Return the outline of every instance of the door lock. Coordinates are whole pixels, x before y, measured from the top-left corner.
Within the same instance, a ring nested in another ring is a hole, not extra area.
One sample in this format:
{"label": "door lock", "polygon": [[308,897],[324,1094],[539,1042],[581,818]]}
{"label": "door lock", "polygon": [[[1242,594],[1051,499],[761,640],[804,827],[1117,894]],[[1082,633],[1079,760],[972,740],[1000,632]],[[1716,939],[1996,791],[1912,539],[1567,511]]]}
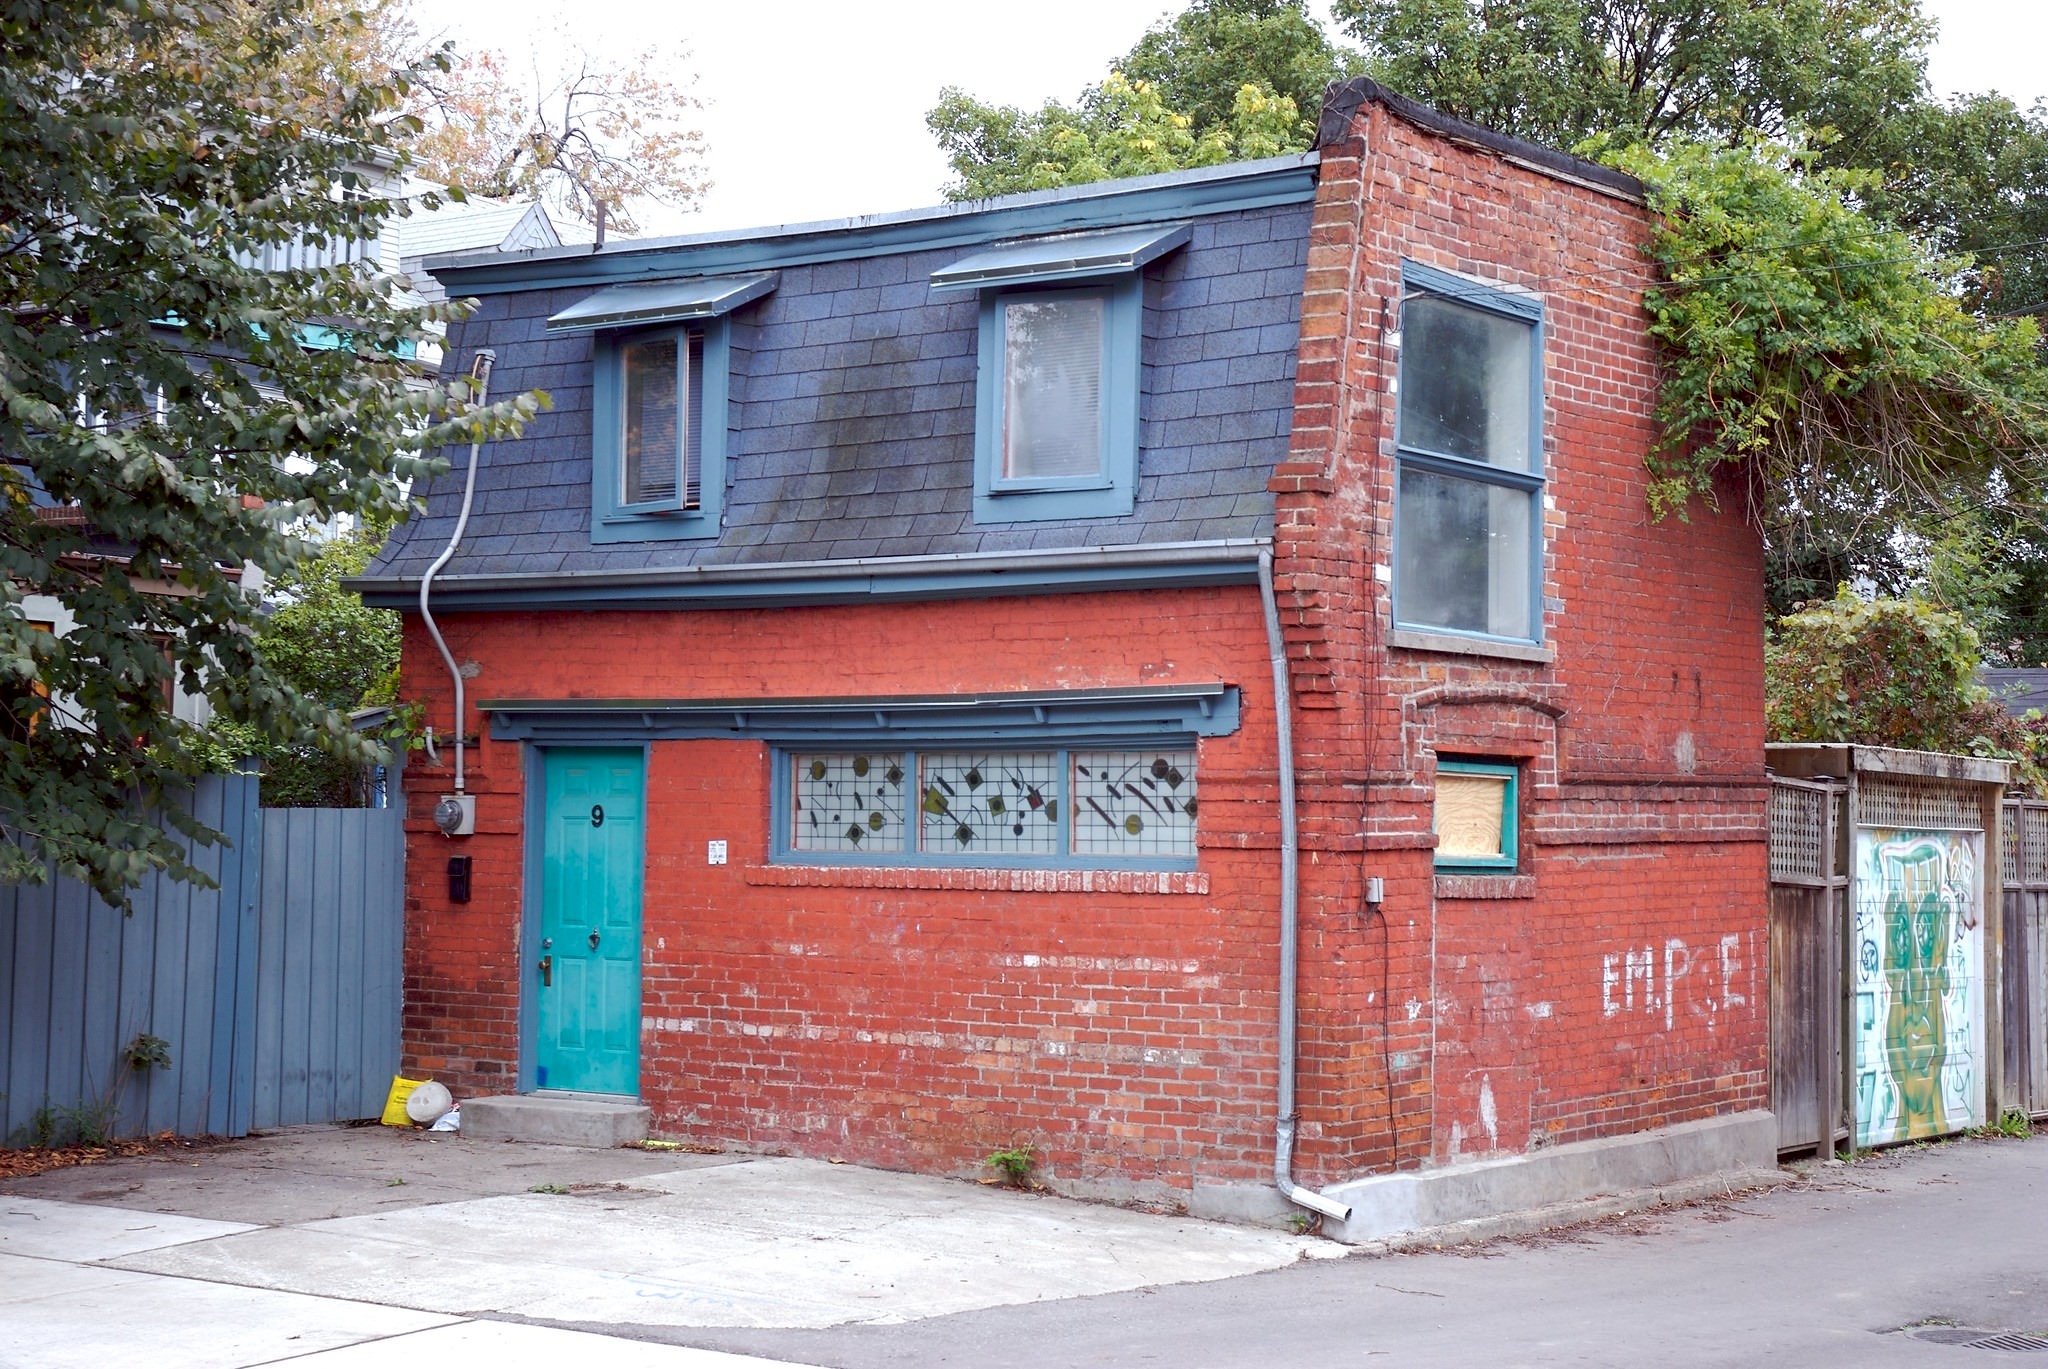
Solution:
{"label": "door lock", "polygon": [[598,948],[600,941],[600,932],[597,930],[593,930],[589,933],[588,940],[589,947],[594,951]]}
{"label": "door lock", "polygon": [[538,966],[541,974],[544,987],[552,987],[552,954],[541,957]]}

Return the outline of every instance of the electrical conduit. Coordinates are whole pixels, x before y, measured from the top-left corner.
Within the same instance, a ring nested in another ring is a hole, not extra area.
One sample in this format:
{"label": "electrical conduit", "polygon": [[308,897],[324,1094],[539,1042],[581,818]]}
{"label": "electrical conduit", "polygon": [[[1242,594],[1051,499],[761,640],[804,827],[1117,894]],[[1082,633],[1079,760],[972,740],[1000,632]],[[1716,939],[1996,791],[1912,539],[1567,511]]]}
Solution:
{"label": "electrical conduit", "polygon": [[[465,793],[464,747],[465,688],[462,674],[429,608],[432,581],[453,557],[464,534],[473,503],[482,439],[480,434],[471,447],[462,500],[456,524],[448,543],[422,576],[419,595],[420,612],[425,626],[447,668],[453,683],[454,701],[454,792],[458,795]],[[475,355],[471,372],[473,405],[480,407],[486,403],[490,374],[496,355],[491,349],[480,349]]]}
{"label": "electrical conduit", "polygon": [[1291,1173],[1296,1126],[1295,1086],[1298,955],[1298,845],[1290,679],[1273,578],[1271,551],[1261,550],[1258,563],[1259,583],[1273,674],[1280,796],[1281,898],[1278,1077],[1278,1117],[1276,1123],[1274,1181],[1281,1194],[1292,1203],[1338,1221],[1348,1220],[1351,1207],[1296,1184]]}

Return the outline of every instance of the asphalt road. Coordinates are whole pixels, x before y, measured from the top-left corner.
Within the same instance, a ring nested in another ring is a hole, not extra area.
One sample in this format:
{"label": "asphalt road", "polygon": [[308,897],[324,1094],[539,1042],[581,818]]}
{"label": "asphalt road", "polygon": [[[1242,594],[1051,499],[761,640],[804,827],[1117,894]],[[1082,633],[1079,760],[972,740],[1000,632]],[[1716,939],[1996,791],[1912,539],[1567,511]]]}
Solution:
{"label": "asphalt road", "polygon": [[[1312,1261],[1236,1279],[984,1310],[905,1323],[811,1331],[695,1331],[678,1338],[689,1344],[843,1369],[895,1366],[1268,1366],[1273,1365],[1526,1366],[1981,1366],[2048,1363],[2048,1135],[2026,1140],[1969,1140],[1902,1150],[1817,1169],[1779,1190],[1617,1218],[1568,1231],[1456,1250]],[[2043,1339],[2037,1353],[1967,1347],[1968,1332],[2034,1333]]]}

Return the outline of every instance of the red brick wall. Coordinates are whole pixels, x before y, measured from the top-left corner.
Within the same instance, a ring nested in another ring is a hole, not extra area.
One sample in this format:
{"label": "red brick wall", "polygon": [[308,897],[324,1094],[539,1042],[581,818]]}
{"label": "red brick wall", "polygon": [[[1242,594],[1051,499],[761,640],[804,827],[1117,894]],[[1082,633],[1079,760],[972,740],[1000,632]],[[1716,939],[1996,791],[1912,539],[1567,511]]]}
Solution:
{"label": "red brick wall", "polygon": [[[943,1172],[973,1173],[990,1150],[1022,1141],[1038,1146],[1051,1178],[1073,1188],[1185,1190],[1194,1182],[1257,1181],[1271,1166],[1277,968],[1277,839],[1270,677],[1256,590],[1243,588],[746,612],[447,615],[443,624],[458,660],[474,664],[469,698],[888,695],[1223,681],[1243,689],[1240,730],[1200,741],[1201,851],[1195,875],[796,868],[769,865],[770,753],[757,741],[657,741],[650,752],[642,1087],[664,1134]],[[520,746],[486,739],[468,774],[479,801],[478,834],[460,844],[475,859],[473,903],[449,906],[442,876],[450,844],[426,820],[446,772],[423,766],[412,775],[406,1062],[466,1090],[511,1088],[517,1061],[522,783]],[[406,678],[445,726],[446,678],[416,625],[407,640]],[[705,841],[728,840],[730,864],[708,866]]]}
{"label": "red brick wall", "polygon": [[[1439,137],[1368,103],[1342,143],[1325,149],[1309,258],[1293,452],[1276,475],[1282,601],[1298,694],[1304,795],[1312,794],[1304,933],[1318,951],[1305,955],[1303,1170],[1324,1178],[1606,1135],[1768,1104],[1760,552],[1737,497],[1653,524],[1643,498],[1657,371],[1641,322],[1643,208]],[[1545,309],[1545,639],[1555,659],[1533,662],[1409,649],[1388,641],[1394,467],[1391,386],[1399,359],[1390,331],[1405,259],[1541,293]],[[1521,766],[1523,860],[1517,878],[1433,877],[1433,772],[1439,753],[1513,760]],[[1363,909],[1365,877],[1386,879],[1382,909]]]}

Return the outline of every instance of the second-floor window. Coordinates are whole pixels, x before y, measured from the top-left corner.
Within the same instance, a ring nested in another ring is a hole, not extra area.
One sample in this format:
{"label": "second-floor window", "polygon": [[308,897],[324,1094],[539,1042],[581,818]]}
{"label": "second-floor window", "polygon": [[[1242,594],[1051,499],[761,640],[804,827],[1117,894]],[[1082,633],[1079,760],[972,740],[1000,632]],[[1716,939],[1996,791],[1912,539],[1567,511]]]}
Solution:
{"label": "second-floor window", "polygon": [[1541,502],[1543,483],[1540,301],[1409,263],[1404,270],[1397,418],[1398,474],[1394,600],[1398,626],[1522,642],[1541,639]]}
{"label": "second-floor window", "polygon": [[649,336],[630,337],[619,344],[618,359],[622,397],[619,414],[619,501],[622,508],[636,512],[691,511],[702,506],[702,378],[704,343],[702,335],[676,331]]}

